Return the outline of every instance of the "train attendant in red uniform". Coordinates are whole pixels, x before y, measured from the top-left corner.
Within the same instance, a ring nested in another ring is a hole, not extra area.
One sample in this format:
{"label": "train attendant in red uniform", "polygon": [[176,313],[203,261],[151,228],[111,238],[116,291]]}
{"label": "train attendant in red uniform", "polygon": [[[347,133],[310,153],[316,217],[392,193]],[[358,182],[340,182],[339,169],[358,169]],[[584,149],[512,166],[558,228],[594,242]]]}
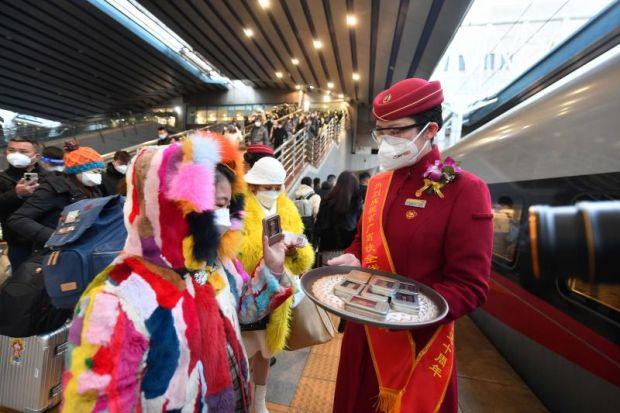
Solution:
{"label": "train attendant in red uniform", "polygon": [[393,331],[352,323],[347,324],[342,345],[333,412],[341,413],[362,413],[379,411],[389,413],[412,412],[419,413],[458,412],[454,337],[454,321],[483,304],[486,298],[490,273],[493,229],[490,196],[486,184],[476,176],[461,169],[450,158],[443,159],[433,140],[442,125],[441,105],[443,97],[440,82],[411,78],[399,82],[376,96],[372,105],[377,127],[373,132],[379,141],[379,156],[382,172],[371,179],[368,186],[363,215],[354,241],[345,254],[330,261],[329,265],[347,265],[378,269],[403,275],[432,287],[448,301],[449,314],[441,324],[422,329],[403,331]]}

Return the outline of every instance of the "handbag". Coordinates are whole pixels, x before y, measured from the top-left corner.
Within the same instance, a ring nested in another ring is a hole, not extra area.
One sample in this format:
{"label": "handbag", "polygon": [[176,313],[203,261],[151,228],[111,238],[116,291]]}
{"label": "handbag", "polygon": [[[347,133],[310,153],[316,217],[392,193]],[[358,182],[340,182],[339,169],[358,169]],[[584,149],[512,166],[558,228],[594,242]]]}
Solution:
{"label": "handbag", "polygon": [[316,345],[323,344],[331,340],[335,335],[336,330],[334,326],[331,318],[327,312],[318,306],[305,295],[298,304],[292,308],[292,318],[290,334],[287,341],[286,349],[292,351]]}

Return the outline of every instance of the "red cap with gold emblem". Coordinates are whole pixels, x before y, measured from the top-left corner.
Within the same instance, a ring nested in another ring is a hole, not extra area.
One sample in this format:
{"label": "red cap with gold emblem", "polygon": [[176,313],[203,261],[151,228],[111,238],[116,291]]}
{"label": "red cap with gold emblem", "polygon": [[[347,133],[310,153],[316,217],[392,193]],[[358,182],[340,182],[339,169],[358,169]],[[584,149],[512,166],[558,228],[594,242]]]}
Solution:
{"label": "red cap with gold emblem", "polygon": [[394,120],[420,113],[430,109],[442,103],[444,99],[442,89],[439,81],[429,81],[419,78],[410,78],[397,82],[388,89],[378,94],[373,101],[373,114],[379,120]]}

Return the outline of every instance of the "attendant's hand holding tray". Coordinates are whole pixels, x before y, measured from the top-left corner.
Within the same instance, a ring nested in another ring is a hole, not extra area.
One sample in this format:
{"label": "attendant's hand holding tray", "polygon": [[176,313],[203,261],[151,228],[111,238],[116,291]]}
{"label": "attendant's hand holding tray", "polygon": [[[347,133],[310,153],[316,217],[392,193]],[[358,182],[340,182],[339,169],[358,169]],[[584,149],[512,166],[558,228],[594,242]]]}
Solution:
{"label": "attendant's hand holding tray", "polygon": [[443,319],[448,313],[447,301],[437,292],[429,287],[402,276],[376,270],[356,267],[335,266],[318,268],[310,271],[301,277],[301,286],[308,297],[327,311],[354,322],[392,329],[415,329],[435,324]]}

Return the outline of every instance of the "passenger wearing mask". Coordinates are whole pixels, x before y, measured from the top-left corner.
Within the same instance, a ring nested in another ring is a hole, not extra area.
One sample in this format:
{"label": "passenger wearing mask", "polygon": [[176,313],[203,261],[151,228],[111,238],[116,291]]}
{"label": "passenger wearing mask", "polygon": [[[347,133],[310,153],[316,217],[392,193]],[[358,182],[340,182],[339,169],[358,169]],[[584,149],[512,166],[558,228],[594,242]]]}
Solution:
{"label": "passenger wearing mask", "polygon": [[157,128],[158,139],[156,144],[159,145],[166,145],[170,143],[169,132],[166,127],[161,126]]}
{"label": "passenger wearing mask", "polygon": [[64,172],[64,152],[61,148],[54,146],[45,146],[41,154],[41,157],[38,163],[45,171],[50,172]]}
{"label": "passenger wearing mask", "polygon": [[[22,206],[25,200],[31,196],[38,187],[45,170],[38,163],[40,156],[37,151],[37,144],[29,139],[15,138],[9,141],[5,152],[9,167],[0,173],[0,225],[3,232],[3,236],[9,247],[8,254],[13,272],[30,256],[31,244],[26,240],[19,238],[19,230],[14,231],[8,227],[7,222],[13,213]],[[29,179],[24,178],[24,173],[35,173],[39,178],[34,180],[32,174]]]}
{"label": "passenger wearing mask", "polygon": [[99,186],[102,182],[102,171],[104,167],[103,159],[100,154],[90,147],[81,147],[74,143],[70,142],[66,144],[64,160],[65,164],[65,174],[48,175],[36,190],[9,219],[8,226],[11,230],[19,232],[21,238],[33,243],[34,249],[41,249],[56,228],[62,211],[64,207],[82,199],[100,197],[102,194]]}
{"label": "passenger wearing mask", "polygon": [[77,306],[68,340],[67,369],[64,378],[62,412],[98,412],[103,410],[123,412],[201,411],[218,412],[250,412],[252,393],[249,388],[249,366],[240,336],[239,322],[249,323],[263,317],[291,296],[290,278],[284,265],[286,249],[282,241],[270,246],[267,238],[258,233],[262,260],[248,275],[236,258],[241,235],[245,185],[240,152],[221,135],[202,132],[191,135],[181,143],[173,143],[166,147],[148,147],[141,150],[128,170],[136,178],[129,181],[125,213],[128,236],[123,254],[90,284]]}
{"label": "passenger wearing mask", "polygon": [[285,141],[288,136],[288,133],[280,121],[276,120],[273,127],[272,132],[272,138],[274,150],[275,149],[279,148]]}
{"label": "passenger wearing mask", "polygon": [[46,175],[36,190],[8,220],[8,228],[19,236],[20,241],[32,245],[32,251],[29,257],[13,275],[3,290],[0,297],[0,334],[8,335],[17,337],[43,333],[59,327],[70,316],[70,312],[52,309],[45,291],[42,278],[38,275],[46,250],[44,246],[57,227],[62,211],[66,206],[83,199],[99,197],[102,193],[98,187],[101,183],[101,170],[105,167],[101,155],[91,148],[78,146],[74,143],[67,143],[65,157],[65,173],[58,172]]}
{"label": "passenger wearing mask", "polygon": [[119,194],[122,192],[121,183],[125,178],[128,167],[131,160],[131,155],[125,151],[118,151],[114,153],[113,161],[108,163],[105,172],[102,177],[102,187],[104,195],[107,196]]}
{"label": "passenger wearing mask", "polygon": [[239,129],[235,124],[230,124],[225,128],[224,135],[230,142],[238,146],[241,142],[243,138],[242,134]]}
{"label": "passenger wearing mask", "polygon": [[253,122],[252,127],[250,134],[250,144],[259,144],[266,145],[270,146],[269,133],[267,129],[264,125],[264,121],[262,116],[258,115]]}
{"label": "passenger wearing mask", "polygon": [[[262,254],[261,238],[263,218],[276,214],[280,215],[282,231],[294,234],[303,234],[304,230],[301,218],[295,205],[282,190],[286,177],[286,171],[279,161],[271,157],[264,157],[257,161],[245,176],[248,186],[242,244],[239,255],[244,268],[250,272],[261,262]],[[253,382],[256,386],[254,409],[258,413],[267,413],[265,400],[270,358],[284,348],[288,335],[293,300],[291,297],[268,317],[250,325],[242,326],[244,342],[248,357],[252,359]],[[292,275],[299,276],[311,268],[314,260],[313,248],[309,243],[305,246],[299,247],[289,243],[287,249],[285,267]],[[294,282],[298,284],[297,277]]]}
{"label": "passenger wearing mask", "polygon": [[345,249],[349,247],[354,239],[361,210],[361,204],[360,189],[357,177],[352,172],[346,171],[339,175],[336,185],[331,191],[321,202],[314,232],[315,241],[318,245],[318,250],[321,254],[321,258],[324,264],[331,258],[341,255]]}

